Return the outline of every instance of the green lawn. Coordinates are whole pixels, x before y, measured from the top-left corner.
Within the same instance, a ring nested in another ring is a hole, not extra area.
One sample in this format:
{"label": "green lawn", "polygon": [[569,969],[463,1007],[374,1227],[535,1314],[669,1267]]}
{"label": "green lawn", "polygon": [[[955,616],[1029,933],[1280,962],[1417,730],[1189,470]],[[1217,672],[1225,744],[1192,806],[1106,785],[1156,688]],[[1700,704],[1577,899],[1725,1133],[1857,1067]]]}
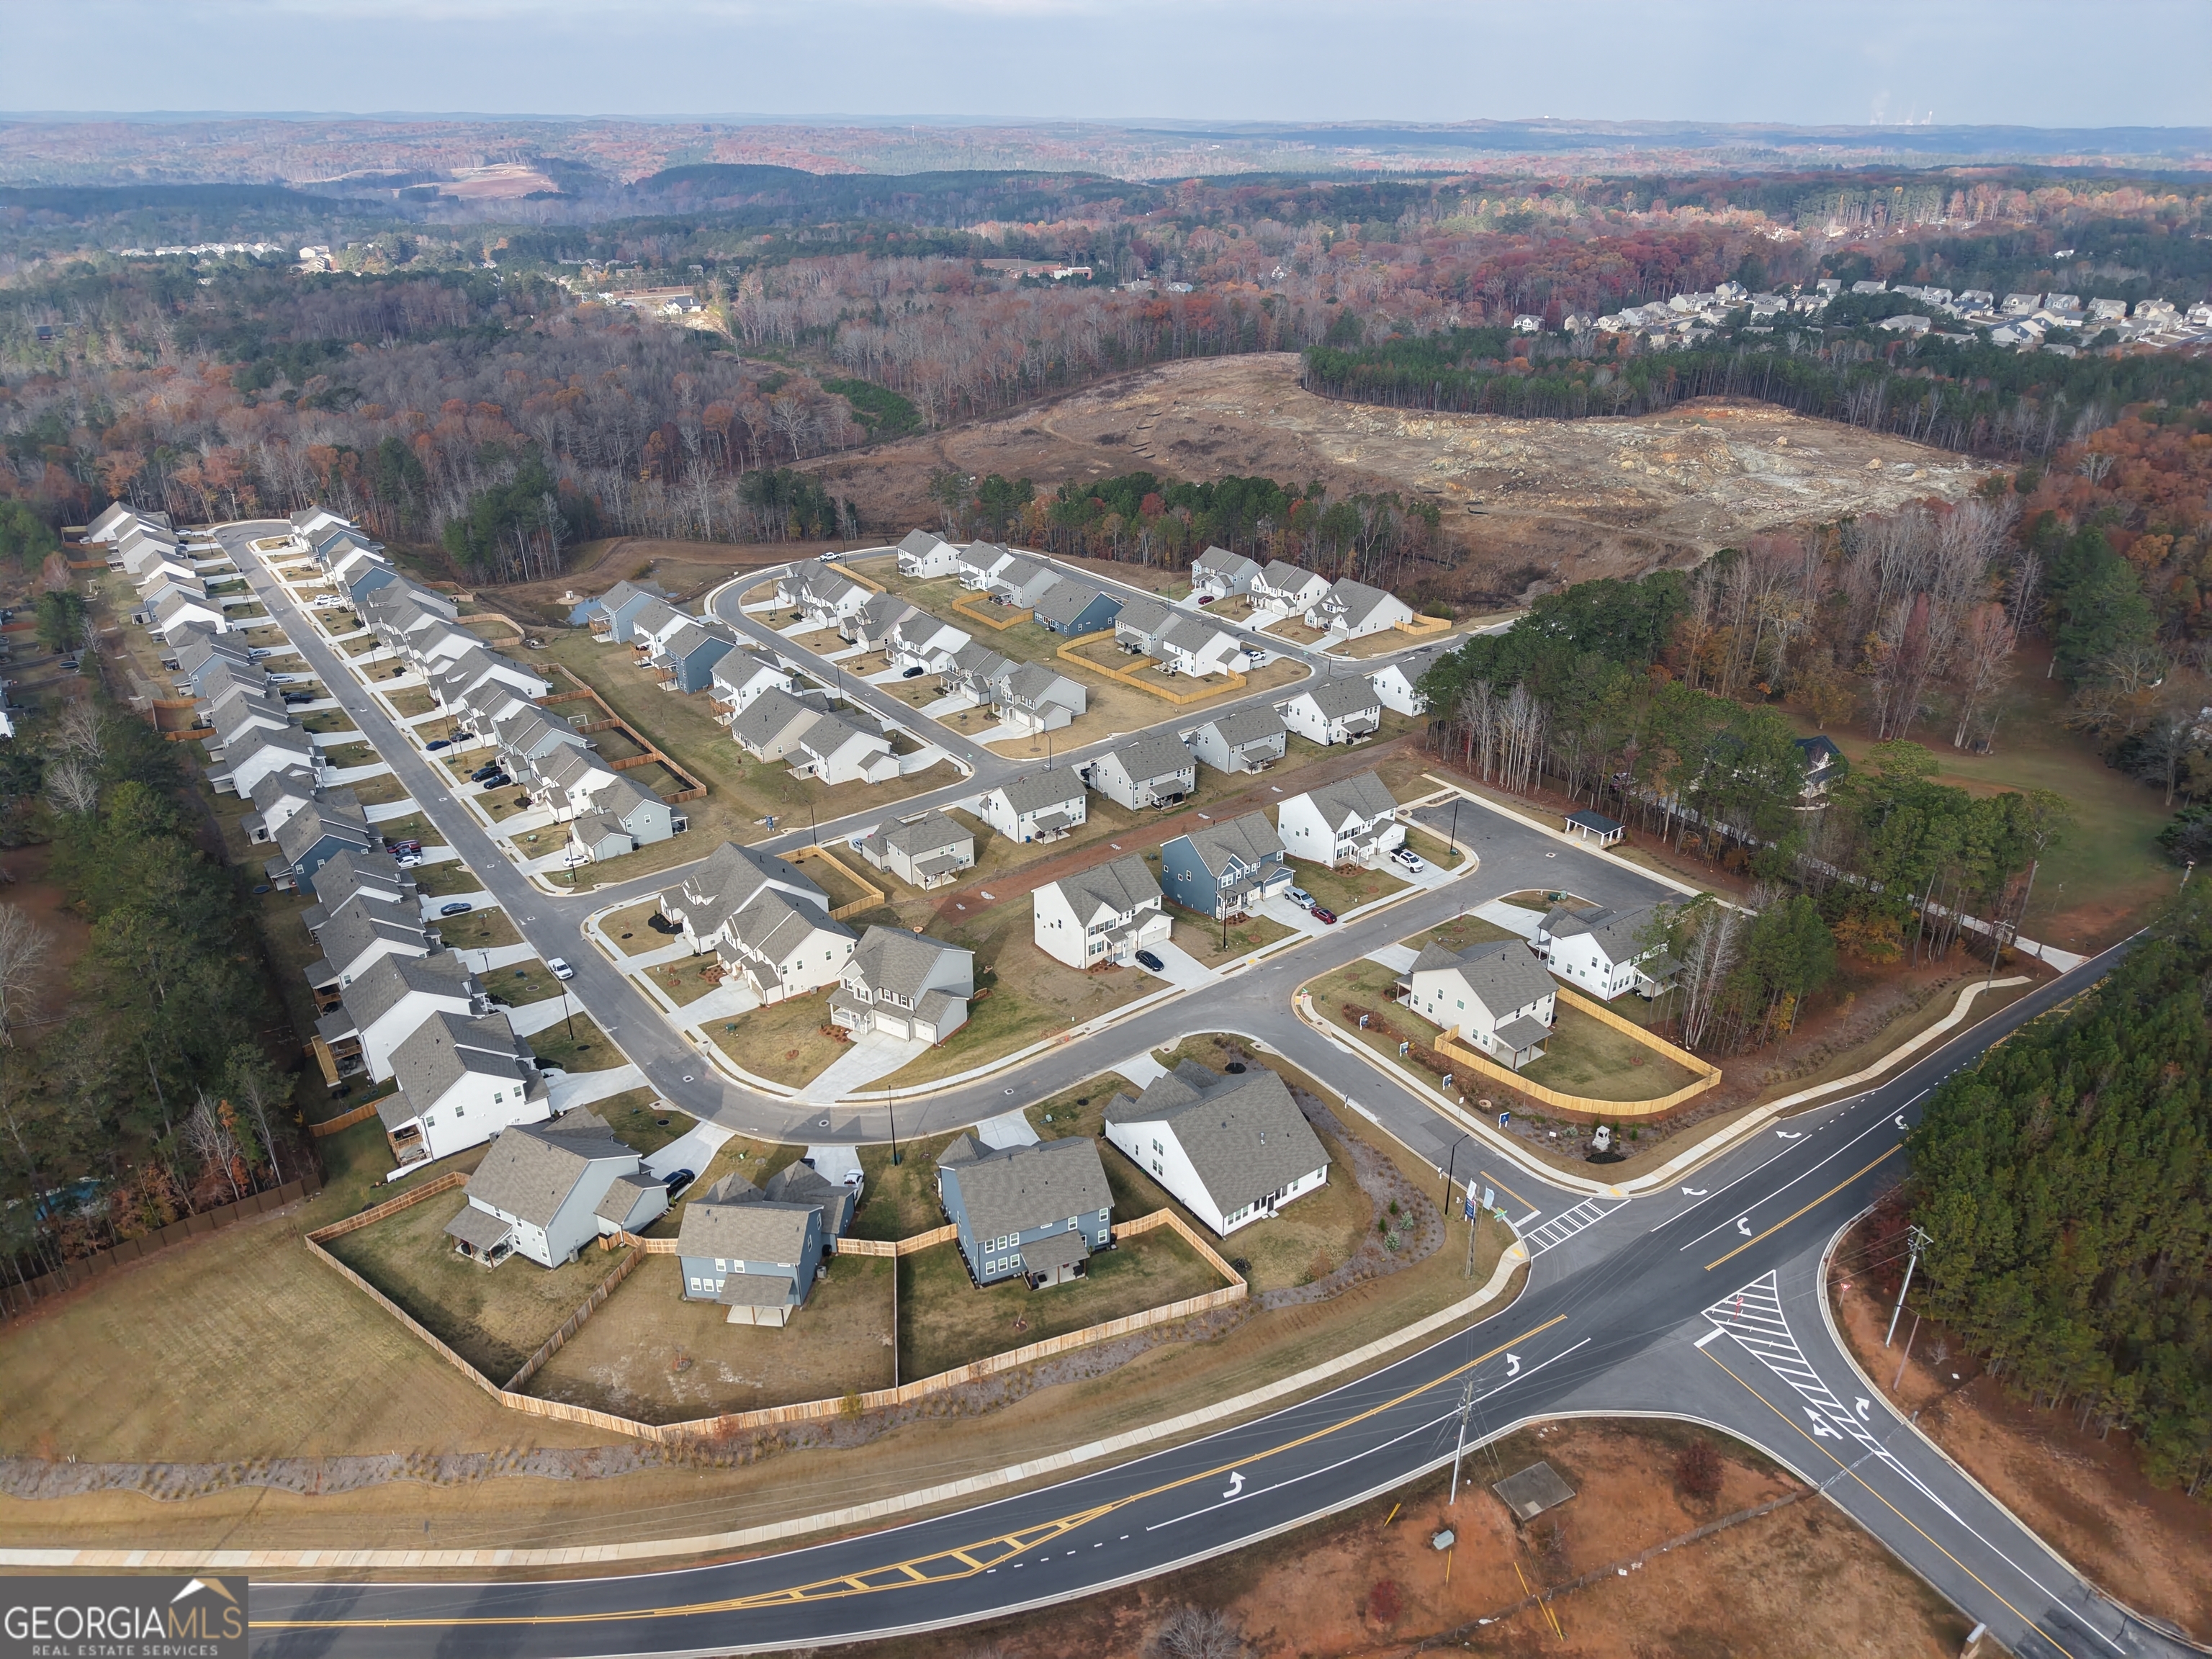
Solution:
{"label": "green lawn", "polygon": [[1309,861],[1289,860],[1295,881],[1322,905],[1341,915],[1363,904],[1406,890],[1408,884],[1386,869],[1355,869],[1341,872]]}
{"label": "green lawn", "polygon": [[972,1285],[957,1245],[947,1243],[898,1259],[900,1376],[911,1381],[1017,1347],[1217,1289],[1225,1281],[1177,1236],[1159,1229],[1093,1255],[1085,1279],[1032,1292],[1019,1278],[981,1289]]}
{"label": "green lawn", "polygon": [[[1524,1066],[1520,1074],[1531,1083],[1565,1093],[1604,1100],[1628,1103],[1655,1099],[1695,1081],[1692,1073],[1563,1000],[1557,1006],[1554,1034],[1544,1057]],[[1629,996],[1623,1002],[1641,1000]]]}

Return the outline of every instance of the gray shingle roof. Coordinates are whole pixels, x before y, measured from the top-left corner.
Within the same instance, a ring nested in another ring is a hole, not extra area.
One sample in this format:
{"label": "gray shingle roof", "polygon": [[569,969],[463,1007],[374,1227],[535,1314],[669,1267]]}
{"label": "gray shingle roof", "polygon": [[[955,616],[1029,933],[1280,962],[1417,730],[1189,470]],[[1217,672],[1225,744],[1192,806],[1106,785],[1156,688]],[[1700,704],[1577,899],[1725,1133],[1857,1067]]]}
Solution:
{"label": "gray shingle roof", "polygon": [[399,870],[392,855],[377,851],[343,851],[324,864],[316,878],[317,896],[326,913],[336,909],[364,889],[378,893],[396,892],[403,898],[410,895],[416,884]]}
{"label": "gray shingle roof", "polygon": [[1041,620],[1065,626],[1072,623],[1102,595],[1100,589],[1071,580],[1062,580],[1056,582],[1041,596],[1034,607],[1036,615]]}
{"label": "gray shingle roof", "polygon": [[1193,563],[1193,569],[1218,571],[1231,580],[1237,580],[1247,573],[1255,573],[1260,568],[1254,561],[1216,545],[1209,545]]}
{"label": "gray shingle roof", "polygon": [[942,958],[949,953],[971,958],[972,952],[948,942],[895,928],[871,925],[854,950],[847,973],[858,975],[872,994],[891,992],[910,1006],[920,996]]}
{"label": "gray shingle roof", "polygon": [[368,967],[349,985],[342,996],[345,1010],[359,1030],[371,1026],[413,992],[455,999],[471,997],[481,988],[459,957],[451,952],[422,957],[387,956]]}
{"label": "gray shingle roof", "polygon": [[420,926],[396,921],[382,906],[374,910],[357,895],[331,911],[318,930],[318,940],[325,953],[325,959],[334,973],[343,973],[381,939],[419,948],[428,947],[428,935]]}
{"label": "gray shingle roof", "polygon": [[1623,910],[1601,907],[1577,913],[1558,906],[1547,915],[1542,927],[1556,939],[1588,934],[1595,937],[1609,961],[1617,963],[1630,962],[1647,946],[1638,944],[1638,935],[1650,928],[1656,918],[1657,906],[1646,904]]}
{"label": "gray shingle roof", "polygon": [[287,860],[295,864],[327,837],[335,838],[363,852],[375,846],[380,839],[371,832],[358,806],[349,811],[334,803],[323,802],[306,806],[287,818],[276,831],[274,839]]}
{"label": "gray shingle roof", "polygon": [[404,1122],[432,1108],[462,1078],[471,1073],[513,1081],[531,1091],[540,1084],[530,1049],[514,1032],[506,1014],[496,1012],[476,1018],[441,1010],[433,1014],[392,1051],[392,1064],[400,1091],[412,1106],[398,1121]]}
{"label": "gray shingle roof", "polygon": [[1058,702],[1073,708],[1084,701],[1082,687],[1042,663],[1024,663],[1006,681],[1004,701],[1024,707],[1035,707],[1045,702]]}
{"label": "gray shingle roof", "polygon": [[1085,789],[1080,779],[1074,772],[1062,769],[1026,774],[998,787],[1012,808],[1019,815],[1081,799]]}
{"label": "gray shingle roof", "polygon": [[1052,884],[1060,890],[1077,916],[1086,923],[1100,907],[1121,915],[1161,897],[1162,889],[1142,854],[1133,854],[1065,876]]}
{"label": "gray shingle roof", "polygon": [[1224,1077],[1187,1061],[1174,1073],[1158,1079],[1135,1101],[1117,1095],[1106,1109],[1107,1121],[1161,1121],[1170,1127],[1219,1212],[1226,1217],[1328,1164],[1328,1155],[1276,1073],[1261,1067],[1236,1077]]}
{"label": "gray shingle roof", "polygon": [[974,835],[942,811],[933,808],[909,822],[887,825],[869,838],[868,845],[879,854],[893,848],[905,854],[909,860],[921,858],[944,849],[965,844],[973,851]]}
{"label": "gray shingle roof", "polygon": [[809,1217],[820,1206],[809,1203],[778,1203],[764,1200],[756,1190],[751,1197],[736,1201],[716,1201],[710,1194],[697,1198],[684,1206],[678,1235],[678,1253],[685,1256],[798,1264],[803,1258]]}
{"label": "gray shingle roof", "polygon": [[659,1184],[647,1176],[628,1175],[617,1177],[595,1208],[595,1217],[619,1227],[628,1220],[639,1200]]}
{"label": "gray shingle roof", "polygon": [[1239,749],[1287,736],[1287,726],[1272,708],[1261,704],[1229,712],[1212,722],[1221,739],[1231,749]]}
{"label": "gray shingle roof", "polygon": [[1309,688],[1304,695],[1310,696],[1326,719],[1342,719],[1362,712],[1379,712],[1381,699],[1370,680],[1362,676],[1348,676],[1325,680]]}
{"label": "gray shingle roof", "polygon": [[691,914],[694,933],[702,936],[714,932],[771,882],[784,884],[812,902],[825,916],[830,906],[827,894],[794,866],[774,854],[726,841],[675,889],[669,890],[664,901]]}
{"label": "gray shingle roof", "polygon": [[486,1255],[512,1237],[512,1224],[473,1204],[465,1203],[459,1212],[444,1228],[445,1234],[468,1244],[478,1253]]}
{"label": "gray shingle roof", "polygon": [[785,734],[794,724],[803,720],[810,722],[825,712],[826,698],[806,699],[772,686],[761,691],[736,717],[730,727],[738,742],[752,749],[765,748]]}
{"label": "gray shingle roof", "polygon": [[1146,635],[1156,635],[1177,615],[1176,609],[1162,600],[1150,596],[1139,596],[1127,601],[1116,619],[1117,628],[1125,628]]}
{"label": "gray shingle roof", "polygon": [[1346,577],[1337,581],[1324,597],[1322,606],[1328,613],[1339,616],[1348,624],[1356,624],[1363,621],[1379,606],[1393,599],[1390,593]]}
{"label": "gray shingle roof", "polygon": [[1132,781],[1143,782],[1194,770],[1195,763],[1189,751],[1170,732],[1154,729],[1110,751]]}
{"label": "gray shingle roof", "polygon": [[592,1162],[602,1158],[635,1159],[635,1152],[615,1137],[605,1121],[587,1109],[579,1109],[544,1124],[513,1126],[500,1133],[466,1188],[471,1198],[540,1228],[550,1223]]}
{"label": "gray shingle roof", "polygon": [[972,1235],[981,1239],[1015,1233],[1110,1207],[1110,1193],[1095,1143],[1087,1138],[1073,1136],[1030,1146],[985,1152],[969,1135],[963,1135],[939,1158],[940,1167],[954,1170]]}
{"label": "gray shingle roof", "polygon": [[1454,970],[1493,1018],[1530,1005],[1554,994],[1555,987],[1548,973],[1520,940],[1511,939],[1480,943],[1457,953],[1431,943],[1417,958],[1412,971],[1418,973],[1437,969]]}
{"label": "gray shingle roof", "polygon": [[1332,830],[1340,830],[1354,820],[1365,823],[1393,816],[1398,805],[1374,771],[1370,770],[1316,787],[1306,794]]}
{"label": "gray shingle roof", "polygon": [[1232,855],[1252,866],[1285,851],[1280,837],[1261,812],[1255,812],[1189,833],[1188,838],[1207,869],[1217,875],[1227,867]]}

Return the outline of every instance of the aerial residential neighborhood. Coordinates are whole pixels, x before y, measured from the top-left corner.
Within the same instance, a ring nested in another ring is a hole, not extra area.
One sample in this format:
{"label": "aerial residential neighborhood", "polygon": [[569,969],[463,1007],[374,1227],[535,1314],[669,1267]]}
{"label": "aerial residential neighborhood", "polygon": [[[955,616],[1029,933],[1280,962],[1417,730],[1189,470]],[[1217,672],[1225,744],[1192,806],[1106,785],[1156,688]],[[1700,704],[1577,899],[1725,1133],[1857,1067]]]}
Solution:
{"label": "aerial residential neighborhood", "polygon": [[376,15],[122,0],[11,17],[0,202],[0,1631],[26,1653],[623,1659],[848,1651],[865,1659],[1353,1659],[1431,1653],[2173,1659],[2212,1650],[2212,1164],[2202,1080],[2212,1047],[2212,12],[2136,6],[2057,18],[1980,1],[1847,15],[1430,7],[1177,8],[752,6],[582,19],[537,0]]}

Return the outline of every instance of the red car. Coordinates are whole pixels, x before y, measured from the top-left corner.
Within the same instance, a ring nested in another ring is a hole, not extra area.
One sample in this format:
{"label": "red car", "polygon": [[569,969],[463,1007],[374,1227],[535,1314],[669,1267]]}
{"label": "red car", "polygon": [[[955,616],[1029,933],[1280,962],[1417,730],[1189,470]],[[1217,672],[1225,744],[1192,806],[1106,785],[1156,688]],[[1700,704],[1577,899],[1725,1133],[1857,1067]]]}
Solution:
{"label": "red car", "polygon": [[1310,913],[1318,921],[1326,925],[1334,925],[1337,921],[1337,916],[1334,911],[1316,902],[1310,908]]}
{"label": "red car", "polygon": [[407,838],[387,842],[388,849],[394,853],[419,854],[422,849],[422,843],[419,839]]}

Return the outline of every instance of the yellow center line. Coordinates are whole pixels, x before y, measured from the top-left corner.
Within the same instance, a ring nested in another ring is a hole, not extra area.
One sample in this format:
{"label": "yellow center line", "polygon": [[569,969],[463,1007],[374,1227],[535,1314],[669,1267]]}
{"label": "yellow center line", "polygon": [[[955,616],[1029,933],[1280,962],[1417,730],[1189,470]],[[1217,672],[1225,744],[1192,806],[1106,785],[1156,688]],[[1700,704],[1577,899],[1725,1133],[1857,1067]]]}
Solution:
{"label": "yellow center line", "polygon": [[2036,1631],[2069,1659],[2076,1656],[2001,1595],[1874,1488],[1814,1437],[1706,1348],[1699,1350],[1784,1423],[1806,1439],[1863,1489],[2009,1610],[2028,1627]]}
{"label": "yellow center line", "polygon": [[[975,1576],[988,1569],[975,1555],[996,1545],[1006,1545],[1000,1562],[1128,1506],[1302,1448],[1366,1422],[1425,1393],[1449,1384],[1509,1348],[1532,1340],[1566,1319],[1563,1313],[1515,1336],[1436,1378],[1410,1388],[1385,1401],[1289,1441],[1063,1517],[975,1542],[931,1552],[921,1557],[799,1585],[720,1600],[661,1607],[557,1614],[435,1618],[252,1620],[252,1630],[447,1628],[605,1623],[630,1619],[659,1619],[740,1611],[837,1599],[923,1583],[939,1584]],[[902,1571],[909,1577],[897,1583],[878,1585],[864,1582],[875,1575]],[[933,1575],[920,1571],[921,1563],[960,1563],[957,1569]]]}
{"label": "yellow center line", "polygon": [[1790,1215],[1706,1266],[1704,1271],[1710,1271],[1725,1263],[1801,1217],[1853,1182],[1903,1149],[1902,1142],[1891,1146],[1863,1168]]}
{"label": "yellow center line", "polygon": [[1497,1188],[1530,1210],[1535,1210],[1540,1208],[1488,1174],[1486,1170],[1479,1170],[1478,1174],[1484,1182],[1495,1184]]}

